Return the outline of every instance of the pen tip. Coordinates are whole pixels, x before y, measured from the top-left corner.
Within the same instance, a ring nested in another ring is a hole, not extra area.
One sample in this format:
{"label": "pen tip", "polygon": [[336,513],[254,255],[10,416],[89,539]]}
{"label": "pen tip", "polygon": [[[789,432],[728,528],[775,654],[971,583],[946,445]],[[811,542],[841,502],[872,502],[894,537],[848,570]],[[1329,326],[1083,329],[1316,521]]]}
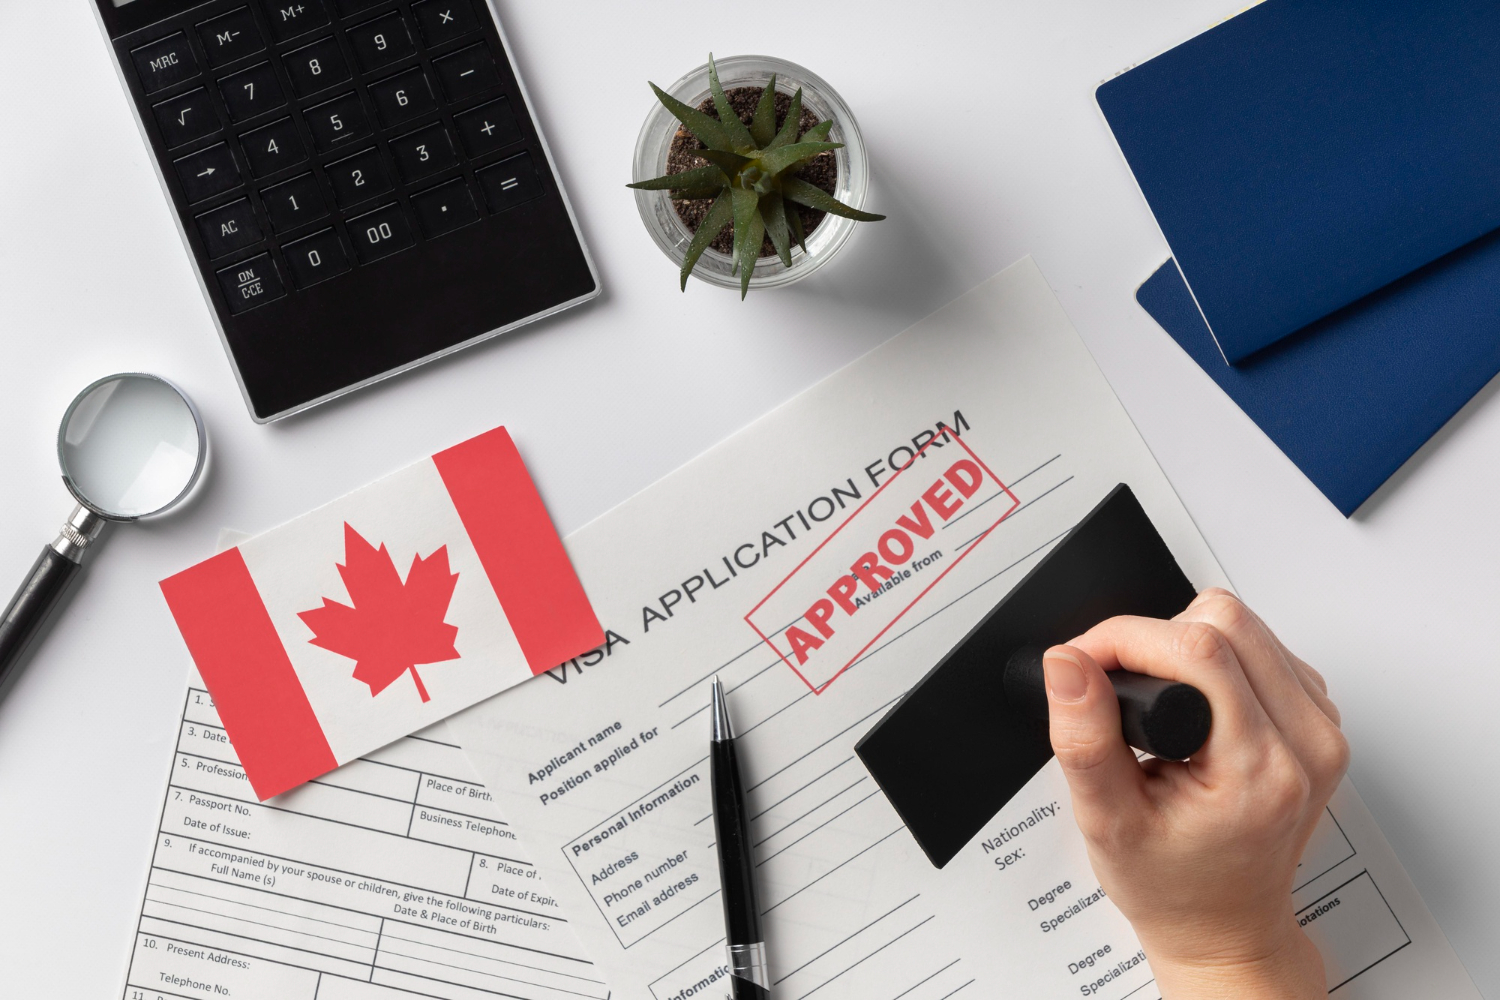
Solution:
{"label": "pen tip", "polygon": [[722,742],[733,738],[730,726],[726,702],[721,682],[716,675],[712,682],[711,692],[712,696],[711,703],[711,738],[713,742]]}

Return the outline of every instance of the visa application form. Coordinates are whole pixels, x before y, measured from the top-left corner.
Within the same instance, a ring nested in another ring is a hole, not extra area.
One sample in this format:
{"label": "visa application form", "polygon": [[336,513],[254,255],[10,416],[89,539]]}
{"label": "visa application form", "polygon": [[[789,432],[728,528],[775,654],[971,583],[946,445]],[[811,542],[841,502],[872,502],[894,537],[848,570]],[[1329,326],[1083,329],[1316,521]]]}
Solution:
{"label": "visa application form", "polygon": [[[723,996],[726,971],[708,778],[709,679],[722,677],[741,744],[774,996],[790,1000],[935,1000],[1010,996],[1157,998],[1140,945],[1093,875],[1054,761],[941,871],[929,863],[854,753],[854,743],[1074,525],[1120,481],[1129,484],[1196,587],[1227,584],[1224,574],[1031,260],[1020,262],[570,536],[566,545],[608,634],[606,646],[449,719],[449,729],[466,749],[616,996],[652,1000]],[[1324,954],[1330,989],[1353,998],[1476,997],[1472,984],[1351,786],[1343,784],[1302,861],[1291,905]]]}
{"label": "visa application form", "polygon": [[124,1000],[227,998],[234,1000],[410,1000],[415,997],[547,1000],[606,1000],[610,995],[549,890],[442,723],[398,741],[266,802],[258,801],[221,724],[211,697],[194,672],[184,703],[167,789],[122,994]]}

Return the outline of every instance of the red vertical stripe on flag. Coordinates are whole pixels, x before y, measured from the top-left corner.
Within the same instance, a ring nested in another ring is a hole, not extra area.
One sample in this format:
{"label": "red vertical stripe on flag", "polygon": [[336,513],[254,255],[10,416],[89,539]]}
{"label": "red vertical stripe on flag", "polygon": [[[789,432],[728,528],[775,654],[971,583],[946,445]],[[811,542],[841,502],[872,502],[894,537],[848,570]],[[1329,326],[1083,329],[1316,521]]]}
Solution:
{"label": "red vertical stripe on flag", "polygon": [[559,665],[567,659],[602,644],[605,636],[535,487],[507,431],[500,427],[432,456],[436,466],[534,675]]}
{"label": "red vertical stripe on flag", "polygon": [[338,766],[336,761],[238,548],[226,551],[159,584],[257,796],[264,800]]}

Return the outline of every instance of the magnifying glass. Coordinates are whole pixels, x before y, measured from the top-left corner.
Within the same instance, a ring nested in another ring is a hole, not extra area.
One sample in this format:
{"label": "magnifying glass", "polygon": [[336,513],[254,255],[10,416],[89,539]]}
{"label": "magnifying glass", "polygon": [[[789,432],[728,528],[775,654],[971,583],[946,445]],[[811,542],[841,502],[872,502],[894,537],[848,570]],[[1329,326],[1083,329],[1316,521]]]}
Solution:
{"label": "magnifying glass", "polygon": [[64,483],[78,503],[55,541],[44,549],[0,619],[0,692],[10,672],[79,572],[85,555],[109,522],[128,522],[166,512],[187,497],[201,476],[207,458],[207,438],[201,418],[191,401],[176,386],[152,374],[128,373],[101,378],[81,391],[65,412],[58,431],[57,450]]}

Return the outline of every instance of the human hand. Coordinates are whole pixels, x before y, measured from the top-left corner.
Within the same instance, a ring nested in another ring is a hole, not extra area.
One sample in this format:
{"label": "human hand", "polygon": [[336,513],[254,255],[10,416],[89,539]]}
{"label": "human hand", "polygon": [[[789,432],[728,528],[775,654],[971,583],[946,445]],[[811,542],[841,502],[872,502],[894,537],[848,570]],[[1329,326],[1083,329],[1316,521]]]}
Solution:
{"label": "human hand", "polygon": [[[1292,879],[1306,843],[1348,764],[1348,746],[1322,676],[1287,650],[1258,617],[1228,591],[1211,588],[1171,621],[1129,617],[1108,619],[1068,645],[1052,647],[1044,656],[1052,743],[1069,783],[1074,811],[1100,883],[1137,932],[1165,1000],[1323,998],[1327,991],[1321,957],[1292,916]],[[1117,668],[1188,683],[1205,693],[1214,714],[1205,748],[1186,763],[1137,759],[1122,737],[1116,697],[1103,671]]]}

